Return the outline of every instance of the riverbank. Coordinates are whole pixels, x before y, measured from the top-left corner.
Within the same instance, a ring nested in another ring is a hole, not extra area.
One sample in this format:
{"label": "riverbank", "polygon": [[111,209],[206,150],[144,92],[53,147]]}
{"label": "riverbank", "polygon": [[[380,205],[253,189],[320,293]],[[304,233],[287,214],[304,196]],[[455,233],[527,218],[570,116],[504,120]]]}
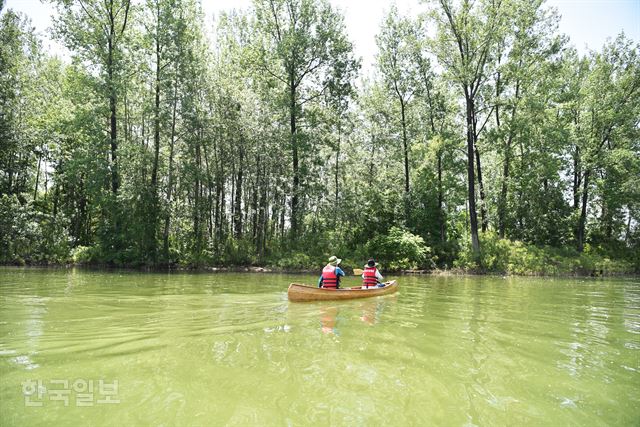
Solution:
{"label": "riverbank", "polygon": [[[124,271],[157,273],[168,272],[201,273],[225,273],[234,272],[238,273],[273,274],[318,274],[321,268],[284,268],[276,266],[192,266],[184,265],[162,266],[138,266],[105,264],[97,263],[93,264],[81,263],[46,263],[26,264],[4,263],[0,266],[33,269],[63,269],[78,268],[83,270],[108,271]],[[479,268],[465,268],[459,267],[447,268],[392,270],[383,270],[385,275],[395,275],[418,276],[424,275],[439,276],[501,276],[524,277],[640,277],[640,273],[635,271],[629,264],[628,268],[594,268],[590,269],[582,267],[571,270],[562,270],[558,268],[553,270],[520,272],[512,271],[495,271]],[[362,267],[341,266],[348,276],[353,275],[353,269]]]}

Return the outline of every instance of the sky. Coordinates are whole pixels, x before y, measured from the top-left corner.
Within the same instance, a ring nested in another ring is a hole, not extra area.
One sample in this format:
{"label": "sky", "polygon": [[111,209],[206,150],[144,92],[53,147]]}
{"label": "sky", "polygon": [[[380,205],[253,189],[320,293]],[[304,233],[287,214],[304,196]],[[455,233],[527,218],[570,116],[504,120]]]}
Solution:
{"label": "sky", "polygon": [[[586,53],[590,50],[599,50],[608,38],[614,39],[622,30],[629,37],[640,43],[640,0],[547,0],[546,5],[557,8],[561,16],[560,31],[568,35],[572,43],[580,53]],[[329,0],[333,5],[342,10],[345,16],[345,22],[350,38],[354,42],[356,55],[363,58],[363,68],[366,74],[374,67],[376,49],[375,38],[385,13],[393,2],[386,0]],[[36,30],[43,38],[45,48],[64,57],[64,48],[48,36],[48,29],[51,25],[51,16],[56,12],[49,3],[42,3],[38,0],[6,0],[5,9],[11,8],[24,13],[30,17]],[[242,9],[250,6],[252,0],[201,0],[207,17],[207,26],[212,25],[214,15],[224,10],[235,8]],[[425,6],[418,0],[395,0],[401,13],[413,15],[425,10]]]}

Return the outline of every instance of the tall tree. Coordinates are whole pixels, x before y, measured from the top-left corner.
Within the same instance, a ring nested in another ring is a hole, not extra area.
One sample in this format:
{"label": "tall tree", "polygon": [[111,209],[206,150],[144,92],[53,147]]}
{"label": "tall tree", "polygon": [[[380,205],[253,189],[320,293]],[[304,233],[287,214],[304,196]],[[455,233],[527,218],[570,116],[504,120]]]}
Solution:
{"label": "tall tree", "polygon": [[[592,53],[589,73],[581,89],[582,105],[577,126],[579,161],[581,168],[581,180],[582,186],[579,201],[579,211],[575,237],[577,249],[582,252],[585,243],[587,218],[591,193],[599,170],[605,181],[611,171],[606,165],[609,160],[614,164],[623,157],[634,152],[633,141],[637,136],[640,113],[640,62],[639,47],[622,35],[605,46],[602,53]],[[611,199],[605,196],[602,200],[603,219],[608,222],[612,212]]]}
{"label": "tall tree", "polygon": [[119,101],[119,81],[123,71],[121,62],[124,36],[127,29],[131,7],[131,0],[52,0],[58,5],[59,17],[55,22],[55,27],[58,38],[64,42],[70,50],[79,54],[82,59],[97,66],[102,75],[104,93],[109,105],[109,137],[111,161],[111,191],[116,194],[120,186],[120,178],[118,168],[118,141],[117,109]]}
{"label": "tall tree", "polygon": [[476,207],[474,156],[477,158],[479,167],[479,155],[476,151],[478,132],[477,126],[478,118],[478,110],[476,102],[480,90],[487,81],[487,66],[490,62],[496,46],[502,36],[504,19],[503,14],[503,0],[485,0],[477,3],[467,0],[463,0],[457,8],[452,0],[439,0],[440,7],[431,14],[436,23],[438,32],[433,45],[436,56],[451,78],[460,88],[464,97],[466,125],[468,200],[471,238],[473,251],[477,253],[480,248]]}
{"label": "tall tree", "polygon": [[258,56],[256,64],[260,70],[272,77],[282,85],[284,103],[287,113],[289,125],[289,144],[292,164],[290,234],[295,237],[300,230],[301,190],[304,178],[301,167],[304,157],[304,131],[301,127],[305,107],[325,94],[330,86],[348,85],[353,71],[357,66],[357,62],[352,58],[353,47],[347,38],[342,16],[332,8],[327,0],[256,0],[254,4],[256,15],[256,28],[258,32]]}
{"label": "tall tree", "polygon": [[379,52],[377,59],[380,70],[386,83],[398,102],[400,109],[400,118],[404,165],[405,193],[408,194],[410,189],[409,150],[408,121],[408,112],[409,104],[418,88],[419,82],[414,54],[415,46],[418,42],[417,25],[407,18],[399,16],[397,8],[392,6],[382,26],[381,31],[376,37]]}

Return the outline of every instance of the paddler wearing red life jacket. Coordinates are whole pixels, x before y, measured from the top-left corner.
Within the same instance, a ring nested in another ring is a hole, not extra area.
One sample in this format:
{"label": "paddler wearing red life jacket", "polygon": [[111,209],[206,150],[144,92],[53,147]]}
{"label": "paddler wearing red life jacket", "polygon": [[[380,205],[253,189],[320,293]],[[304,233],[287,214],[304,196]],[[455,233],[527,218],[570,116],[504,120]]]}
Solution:
{"label": "paddler wearing red life jacket", "polygon": [[377,268],[377,264],[373,258],[370,258],[367,263],[368,264],[364,266],[364,270],[362,275],[363,281],[362,287],[363,289],[375,287],[379,286],[380,283],[382,285],[383,277]]}
{"label": "paddler wearing red life jacket", "polygon": [[319,279],[318,283],[318,287],[338,289],[340,284],[340,277],[346,276],[345,275],[344,271],[339,268],[338,266],[342,260],[335,256],[331,256],[327,265],[323,268],[322,273]]}

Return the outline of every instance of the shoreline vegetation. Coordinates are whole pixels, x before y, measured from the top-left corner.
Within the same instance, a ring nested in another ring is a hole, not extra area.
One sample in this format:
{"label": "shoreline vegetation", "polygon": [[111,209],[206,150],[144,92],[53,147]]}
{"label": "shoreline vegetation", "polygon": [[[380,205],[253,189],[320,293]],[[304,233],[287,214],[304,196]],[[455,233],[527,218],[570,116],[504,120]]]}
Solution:
{"label": "shoreline vegetation", "polygon": [[640,44],[623,33],[613,35],[600,49],[581,54],[559,29],[560,16],[544,1],[429,1],[429,13],[405,16],[391,4],[378,24],[375,69],[363,72],[341,10],[328,0],[254,0],[249,7],[220,14],[213,22],[205,22],[200,0],[46,0],[58,10],[49,35],[69,50],[67,59],[51,55],[29,18],[0,2],[0,264],[109,266],[117,268],[207,270],[245,268],[318,272],[330,255],[341,255],[347,268],[360,267],[370,256],[379,261],[383,272],[427,271],[439,274],[592,275],[640,274]]}
{"label": "shoreline vegetation", "polygon": [[[437,265],[434,258],[428,258],[429,267],[406,259],[390,261],[391,268],[381,267],[386,274],[415,275],[496,275],[519,276],[577,277],[640,276],[640,271],[632,259],[613,259],[605,255],[591,252],[589,247],[586,252],[580,253],[571,249],[541,248],[507,240],[496,239],[491,254],[486,250],[481,253],[479,259],[470,259],[465,261],[464,254],[450,266]],[[75,251],[74,255],[62,262],[27,262],[21,259],[0,264],[6,266],[45,268],[70,268],[75,267],[102,270],[125,270],[155,272],[235,272],[301,274],[317,274],[325,261],[323,256],[310,257],[306,254],[298,254],[288,258],[265,263],[235,264],[191,264],[177,263],[170,265],[156,265],[103,263],[92,261],[86,258],[82,261],[83,252]],[[348,275],[352,275],[354,268],[363,268],[354,259],[346,257],[341,265]]]}
{"label": "shoreline vegetation", "polygon": [[[159,266],[121,267],[109,265],[91,264],[80,264],[68,263],[66,264],[42,264],[30,265],[0,264],[0,267],[35,269],[65,269],[78,268],[88,271],[125,271],[147,273],[242,273],[269,274],[303,274],[318,275],[318,269],[285,269],[280,267],[266,266],[209,266],[205,267],[171,266]],[[552,273],[529,272],[525,273],[513,273],[494,271],[487,271],[476,269],[450,268],[446,270],[438,268],[434,269],[389,271],[385,275],[402,276],[495,276],[510,277],[587,278],[612,277],[624,277],[635,278],[640,277],[640,273],[632,270],[614,270],[594,269],[590,270],[579,268],[573,271],[559,271]],[[344,270],[348,276],[353,276],[353,268],[345,266]]]}

